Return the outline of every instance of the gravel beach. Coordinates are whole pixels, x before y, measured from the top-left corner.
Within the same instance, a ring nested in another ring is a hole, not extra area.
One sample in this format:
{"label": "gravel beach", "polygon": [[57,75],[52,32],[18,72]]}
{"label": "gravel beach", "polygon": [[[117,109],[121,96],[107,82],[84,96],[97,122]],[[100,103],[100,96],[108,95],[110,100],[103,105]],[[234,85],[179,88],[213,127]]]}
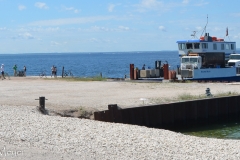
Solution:
{"label": "gravel beach", "polygon": [[46,108],[50,110],[60,110],[75,109],[81,107],[90,108],[96,110],[102,110],[107,109],[107,104],[117,104],[121,107],[141,106],[144,102],[139,99],[145,98],[144,104],[153,104],[167,99],[169,100],[182,94],[200,95],[205,93],[206,88],[210,88],[212,94],[231,92],[238,92],[240,88],[240,83],[234,83],[230,84],[224,83],[141,83],[118,81],[99,82],[65,81],[54,79],[42,79],[34,77],[15,77],[10,80],[3,80],[0,84],[1,91],[0,108],[1,109],[0,116],[0,159],[105,159],[240,159],[240,141],[236,140],[227,140],[196,137],[161,129],[156,129],[133,125],[110,123],[101,122],[87,119],[71,118],[64,117],[43,115],[37,110],[38,103],[37,98],[44,95],[48,100],[46,102]]}

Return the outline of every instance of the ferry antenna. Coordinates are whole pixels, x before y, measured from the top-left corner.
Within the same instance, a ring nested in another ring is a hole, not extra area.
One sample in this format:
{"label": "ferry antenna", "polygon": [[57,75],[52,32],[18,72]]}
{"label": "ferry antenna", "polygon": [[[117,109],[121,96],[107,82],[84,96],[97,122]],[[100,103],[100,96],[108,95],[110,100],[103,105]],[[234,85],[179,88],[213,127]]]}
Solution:
{"label": "ferry antenna", "polygon": [[194,38],[196,38],[196,32],[198,31],[193,31],[193,34],[190,35]]}
{"label": "ferry antenna", "polygon": [[208,24],[208,14],[207,16],[207,22],[205,26],[201,35],[202,37],[204,30],[206,34],[206,28]]}

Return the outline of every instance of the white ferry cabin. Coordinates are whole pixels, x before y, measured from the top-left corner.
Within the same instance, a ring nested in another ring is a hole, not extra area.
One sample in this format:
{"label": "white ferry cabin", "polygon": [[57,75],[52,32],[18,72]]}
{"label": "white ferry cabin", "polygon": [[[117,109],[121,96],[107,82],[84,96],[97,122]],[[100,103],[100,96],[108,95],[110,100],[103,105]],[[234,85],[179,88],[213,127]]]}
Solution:
{"label": "white ferry cabin", "polygon": [[209,36],[209,33],[205,33],[205,36],[200,37],[200,39],[181,40],[177,41],[178,45],[179,55],[180,57],[184,56],[188,56],[191,53],[206,53],[204,54],[211,53],[224,53],[225,57],[225,63],[227,63],[229,59],[230,54],[235,54],[236,52],[236,42],[232,42],[224,41],[224,39],[215,37]]}

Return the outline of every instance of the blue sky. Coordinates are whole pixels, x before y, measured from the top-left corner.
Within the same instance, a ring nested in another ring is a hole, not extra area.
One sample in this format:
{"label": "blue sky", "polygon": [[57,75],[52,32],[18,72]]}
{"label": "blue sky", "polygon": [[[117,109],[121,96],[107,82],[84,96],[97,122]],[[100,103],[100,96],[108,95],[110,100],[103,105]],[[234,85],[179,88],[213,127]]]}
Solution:
{"label": "blue sky", "polygon": [[[0,0],[0,53],[36,53],[69,52],[102,52],[135,51],[150,51],[177,50],[176,40],[189,39],[193,31],[197,31],[196,35],[200,37],[207,20],[208,14],[208,22],[207,31],[213,36],[237,42],[237,48],[240,48],[240,12],[239,8],[240,4],[240,0],[233,0],[229,1],[225,0],[137,0],[84,0],[67,0],[46,1],[12,0]],[[228,28],[229,36],[225,37],[227,26]]]}

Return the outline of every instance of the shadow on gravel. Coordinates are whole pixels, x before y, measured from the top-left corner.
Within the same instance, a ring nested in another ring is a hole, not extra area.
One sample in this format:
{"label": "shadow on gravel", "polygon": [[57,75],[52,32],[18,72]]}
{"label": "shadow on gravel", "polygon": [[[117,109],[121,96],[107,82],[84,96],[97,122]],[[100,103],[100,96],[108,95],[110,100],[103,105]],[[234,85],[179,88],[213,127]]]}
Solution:
{"label": "shadow on gravel", "polygon": [[37,107],[40,112],[45,115],[53,116],[70,117],[78,118],[89,119],[94,120],[94,112],[98,111],[98,110],[91,108],[87,108],[81,107],[77,109],[61,110],[46,110],[46,109],[44,110],[39,107]]}

